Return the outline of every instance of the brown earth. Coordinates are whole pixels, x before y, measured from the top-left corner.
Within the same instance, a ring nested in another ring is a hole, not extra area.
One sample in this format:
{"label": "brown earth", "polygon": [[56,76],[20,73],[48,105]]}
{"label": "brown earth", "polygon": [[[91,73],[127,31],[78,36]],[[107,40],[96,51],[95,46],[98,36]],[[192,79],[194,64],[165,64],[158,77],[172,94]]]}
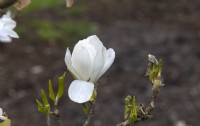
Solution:
{"label": "brown earth", "polygon": [[[90,4],[76,2],[74,6],[81,4],[85,4],[90,7],[89,13],[81,16],[75,16],[76,19],[84,18],[98,25],[98,36],[107,48],[113,48],[116,53],[116,59],[109,71],[101,78],[98,93],[95,115],[90,126],[113,126],[123,120],[123,114],[124,98],[128,95],[136,96],[137,103],[147,104],[150,100],[151,92],[151,87],[150,83],[145,75],[147,63],[147,55],[151,53],[164,60],[163,78],[165,85],[162,89],[157,101],[155,111],[153,112],[154,118],[150,120],[136,124],[138,126],[199,126],[200,108],[200,47],[200,0],[195,0],[191,1],[183,0],[171,1],[173,0],[145,0],[123,1],[119,0],[115,2],[97,1],[90,1]],[[64,61],[64,57],[67,46],[58,41],[52,42],[45,42],[38,40],[35,34],[27,33],[27,34],[9,44],[4,44],[0,43],[0,83],[0,105],[7,113],[12,120],[13,126],[46,126],[46,117],[37,111],[37,106],[35,99],[40,97],[40,88],[47,89],[48,78],[52,78],[55,84],[56,79],[66,71],[66,67]],[[85,118],[81,105],[75,103],[70,101],[66,93],[59,106],[64,126],[78,126],[82,124]],[[49,9],[45,9],[31,15],[36,18],[45,17],[45,18],[56,17],[62,17],[55,12],[48,16]],[[17,18],[19,25],[23,25],[23,22],[30,20],[30,15],[25,14]],[[67,73],[65,92],[67,92],[68,87],[73,78]],[[70,47],[71,51],[74,45],[74,43]],[[77,40],[82,39],[77,36]]]}

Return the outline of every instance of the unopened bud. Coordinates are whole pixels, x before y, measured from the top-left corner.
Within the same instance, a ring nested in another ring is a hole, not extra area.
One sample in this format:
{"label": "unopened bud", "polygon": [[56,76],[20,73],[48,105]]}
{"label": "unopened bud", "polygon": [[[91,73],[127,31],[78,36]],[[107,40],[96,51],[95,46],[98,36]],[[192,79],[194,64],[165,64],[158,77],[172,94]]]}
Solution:
{"label": "unopened bud", "polygon": [[148,54],[148,58],[151,63],[158,65],[158,61],[155,57],[154,55]]}

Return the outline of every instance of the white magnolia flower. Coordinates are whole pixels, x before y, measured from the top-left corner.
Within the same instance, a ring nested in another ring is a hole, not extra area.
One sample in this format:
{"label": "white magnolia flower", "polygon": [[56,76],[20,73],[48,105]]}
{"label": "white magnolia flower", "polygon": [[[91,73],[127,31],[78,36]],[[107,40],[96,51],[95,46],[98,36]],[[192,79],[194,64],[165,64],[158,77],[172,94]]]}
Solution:
{"label": "white magnolia flower", "polygon": [[0,18],[0,41],[3,42],[10,42],[12,41],[11,37],[15,38],[19,38],[19,37],[15,31],[13,30],[16,26],[16,22],[10,17],[11,13],[9,12],[8,12]]}
{"label": "white magnolia flower", "polygon": [[70,49],[67,49],[65,57],[65,62],[69,70],[76,76],[78,80],[73,81],[70,86],[68,92],[70,99],[76,102],[81,103],[87,102],[91,97],[93,93],[94,87],[94,83],[96,83],[99,78],[105,73],[112,64],[115,58],[115,54],[114,50],[110,48],[108,50],[104,47],[102,43],[96,35],[92,35],[94,36],[89,36],[87,39],[81,40],[75,45],[72,55],[71,54],[69,50]]}
{"label": "white magnolia flower", "polygon": [[0,120],[4,120],[3,121],[7,120],[7,117],[3,116],[3,111],[0,107]]}

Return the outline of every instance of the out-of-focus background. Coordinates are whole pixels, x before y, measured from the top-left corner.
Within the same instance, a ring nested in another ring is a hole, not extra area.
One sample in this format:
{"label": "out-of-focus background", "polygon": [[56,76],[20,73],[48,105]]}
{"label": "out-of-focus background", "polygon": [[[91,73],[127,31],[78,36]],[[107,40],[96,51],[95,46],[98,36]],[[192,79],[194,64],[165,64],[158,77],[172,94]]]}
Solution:
{"label": "out-of-focus background", "polygon": [[[144,122],[137,123],[136,126],[199,126],[200,122],[200,28],[200,0],[195,0],[191,1],[185,0],[80,0],[76,0],[72,8],[65,8],[65,0],[33,0],[31,5],[22,10],[16,18],[18,24],[16,30],[20,37],[9,44],[0,43],[0,106],[9,116],[12,121],[12,126],[46,126],[45,116],[37,111],[37,106],[35,99],[40,98],[40,88],[47,89],[49,79],[53,79],[54,87],[57,88],[57,78],[63,74],[66,70],[64,59],[66,49],[69,45],[71,51],[78,40],[83,39],[92,34],[96,34],[107,48],[113,48],[116,53],[116,59],[112,66],[101,79],[98,91],[97,104],[94,118],[92,120],[91,126],[114,126],[123,120],[123,116],[124,98],[128,95],[136,96],[137,103],[149,104],[151,94],[151,86],[147,77],[145,77],[147,62],[147,55],[150,53],[164,60],[163,78],[165,85],[162,89],[156,103],[156,110],[153,112],[154,118]],[[83,123],[85,118],[82,106],[69,100],[67,94],[67,90],[72,79],[71,75],[67,73],[65,88],[65,95],[61,100],[59,106],[64,126],[79,126]]]}

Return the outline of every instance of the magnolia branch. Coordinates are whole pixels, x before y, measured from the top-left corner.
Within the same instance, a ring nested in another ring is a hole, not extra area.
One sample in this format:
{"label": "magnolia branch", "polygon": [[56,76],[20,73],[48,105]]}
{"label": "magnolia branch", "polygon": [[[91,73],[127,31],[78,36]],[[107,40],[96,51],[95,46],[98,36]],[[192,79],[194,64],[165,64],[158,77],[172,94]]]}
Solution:
{"label": "magnolia branch", "polygon": [[59,124],[59,126],[62,126],[62,122],[60,114],[58,109],[57,108],[56,106],[55,109],[53,113],[52,114],[56,117]]}
{"label": "magnolia branch", "polygon": [[[154,110],[155,106],[155,102],[157,97],[159,93],[155,94],[157,95],[153,95],[151,101],[147,107],[145,109],[143,105],[140,105],[140,108],[137,112],[137,116],[138,114],[137,120],[133,123],[141,122],[139,121],[144,121],[148,119],[152,118],[151,112]],[[124,126],[131,125],[129,119],[126,120],[117,125],[118,126]]]}
{"label": "magnolia branch", "polygon": [[88,126],[92,117],[94,114],[95,106],[96,104],[96,100],[93,100],[95,101],[91,102],[92,105],[87,115],[87,117],[85,121],[83,126]]}
{"label": "magnolia branch", "polygon": [[88,126],[92,117],[94,114],[96,103],[97,89],[99,83],[97,82],[95,85],[94,93],[95,95],[94,100],[90,102],[91,104],[91,106],[88,113],[85,121],[83,126]]}
{"label": "magnolia branch", "polygon": [[148,65],[147,71],[147,75],[149,75],[150,80],[152,83],[152,95],[151,100],[149,104],[146,108],[141,104],[140,106],[137,106],[136,113],[136,120],[133,121],[135,122],[131,122],[129,118],[117,125],[118,126],[122,126],[133,125],[134,123],[146,120],[150,118],[152,118],[152,116],[151,114],[155,107],[155,103],[156,99],[158,96],[160,92],[160,88],[164,85],[161,80],[162,64],[162,60],[158,61],[157,60],[155,57],[155,56],[149,54],[148,58],[150,63]]}

